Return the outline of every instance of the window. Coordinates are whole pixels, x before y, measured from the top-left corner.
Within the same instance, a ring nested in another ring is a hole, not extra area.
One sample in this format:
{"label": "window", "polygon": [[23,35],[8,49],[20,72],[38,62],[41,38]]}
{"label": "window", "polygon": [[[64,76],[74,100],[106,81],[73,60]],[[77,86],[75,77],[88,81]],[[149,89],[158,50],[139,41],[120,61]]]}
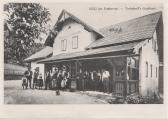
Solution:
{"label": "window", "polygon": [[152,63],[151,65],[151,78],[152,76]]}
{"label": "window", "polygon": [[156,51],[156,39],[154,42],[154,51]]}
{"label": "window", "polygon": [[74,36],[73,38],[72,36],[72,47],[73,49],[77,49],[78,47],[78,36]]}
{"label": "window", "polygon": [[153,45],[154,51],[158,50],[157,49],[157,35],[156,30],[153,35],[154,44]]}
{"label": "window", "polygon": [[157,66],[156,68],[156,79],[157,77]]}
{"label": "window", "polygon": [[154,39],[152,39],[152,47],[154,50]]}
{"label": "window", "polygon": [[61,40],[61,49],[62,51],[66,51],[67,44],[67,40],[65,39],[63,40]]}
{"label": "window", "polygon": [[146,77],[148,77],[148,62],[146,62]]}

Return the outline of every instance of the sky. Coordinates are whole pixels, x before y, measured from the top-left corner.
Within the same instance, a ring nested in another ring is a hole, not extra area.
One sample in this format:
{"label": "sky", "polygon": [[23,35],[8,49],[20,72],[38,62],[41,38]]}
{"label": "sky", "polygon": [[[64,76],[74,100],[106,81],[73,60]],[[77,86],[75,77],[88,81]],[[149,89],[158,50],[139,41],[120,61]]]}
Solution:
{"label": "sky", "polygon": [[40,3],[44,6],[49,9],[49,10],[51,14],[51,19],[52,21],[51,26],[53,26],[56,22],[60,13],[64,9],[71,13],[89,25],[93,27],[98,30],[99,29],[104,27],[107,26],[124,21],[142,16],[159,11],[162,11],[163,9],[161,5],[159,4],[118,4],[120,3],[107,4],[97,3],[99,4],[93,3]]}

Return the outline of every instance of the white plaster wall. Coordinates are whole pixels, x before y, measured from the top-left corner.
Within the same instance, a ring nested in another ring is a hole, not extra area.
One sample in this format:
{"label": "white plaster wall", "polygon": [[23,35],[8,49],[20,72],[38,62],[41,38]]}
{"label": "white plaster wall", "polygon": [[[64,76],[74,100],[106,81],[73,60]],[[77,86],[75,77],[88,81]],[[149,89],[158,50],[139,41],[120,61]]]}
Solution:
{"label": "white plaster wall", "polygon": [[[76,52],[80,51],[84,51],[87,46],[92,42],[95,40],[96,40],[96,36],[95,33],[86,31],[82,25],[77,23],[73,21],[68,21],[68,23],[65,23],[67,24],[63,26],[63,28],[58,34],[54,42],[53,49],[53,55],[56,55],[62,53]],[[78,47],[77,49],[73,49],[72,46],[72,37],[75,37],[73,36],[78,36]],[[67,41],[67,46],[66,51],[62,51],[61,48],[61,41],[62,39],[66,39]],[[72,28],[68,29],[69,25]]]}
{"label": "white plaster wall", "polygon": [[34,73],[34,69],[37,67],[39,67],[39,73],[42,73],[42,77],[44,80],[44,64],[39,64],[36,62],[31,62],[31,69]]}
{"label": "white plaster wall", "polygon": [[[154,92],[158,93],[158,83],[159,67],[159,59],[157,51],[154,51],[154,48],[152,48],[152,40],[156,38],[152,38],[150,39],[148,41],[148,39],[145,41],[142,47],[142,51],[140,55],[140,84],[139,82],[140,88],[140,93],[144,96],[148,96],[146,95],[150,96],[153,95]],[[148,77],[146,77],[146,62],[148,62]],[[151,75],[151,63],[152,65],[152,78]],[[157,78],[156,75],[156,66],[157,68]],[[156,35],[155,32],[154,35]]]}

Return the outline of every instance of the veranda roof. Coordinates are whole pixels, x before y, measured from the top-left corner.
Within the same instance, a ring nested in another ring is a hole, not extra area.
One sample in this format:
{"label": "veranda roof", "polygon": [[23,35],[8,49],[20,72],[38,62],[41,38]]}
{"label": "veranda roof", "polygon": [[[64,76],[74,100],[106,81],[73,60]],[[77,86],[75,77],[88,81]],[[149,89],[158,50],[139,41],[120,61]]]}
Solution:
{"label": "veranda roof", "polygon": [[37,52],[24,60],[25,62],[29,62],[41,59],[43,59],[51,55],[53,51],[53,48],[48,46],[47,46],[41,50],[38,52]]}
{"label": "veranda roof", "polygon": [[102,48],[94,49],[83,51],[71,53],[62,53],[48,58],[43,60],[41,60],[37,63],[47,63],[57,61],[72,59],[74,59],[78,58],[78,59],[89,56],[98,55],[108,53],[120,52],[125,51],[133,50],[136,45],[140,43],[141,42],[133,42],[135,43],[130,43],[126,44],[118,45]]}

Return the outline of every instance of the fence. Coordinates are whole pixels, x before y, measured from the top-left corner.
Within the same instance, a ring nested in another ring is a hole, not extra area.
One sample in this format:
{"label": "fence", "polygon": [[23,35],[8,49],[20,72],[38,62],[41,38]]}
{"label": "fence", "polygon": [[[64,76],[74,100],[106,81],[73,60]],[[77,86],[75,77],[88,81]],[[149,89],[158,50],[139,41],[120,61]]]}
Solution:
{"label": "fence", "polygon": [[20,80],[21,79],[23,75],[26,70],[26,68],[18,65],[9,64],[5,64],[4,67],[4,80]]}

